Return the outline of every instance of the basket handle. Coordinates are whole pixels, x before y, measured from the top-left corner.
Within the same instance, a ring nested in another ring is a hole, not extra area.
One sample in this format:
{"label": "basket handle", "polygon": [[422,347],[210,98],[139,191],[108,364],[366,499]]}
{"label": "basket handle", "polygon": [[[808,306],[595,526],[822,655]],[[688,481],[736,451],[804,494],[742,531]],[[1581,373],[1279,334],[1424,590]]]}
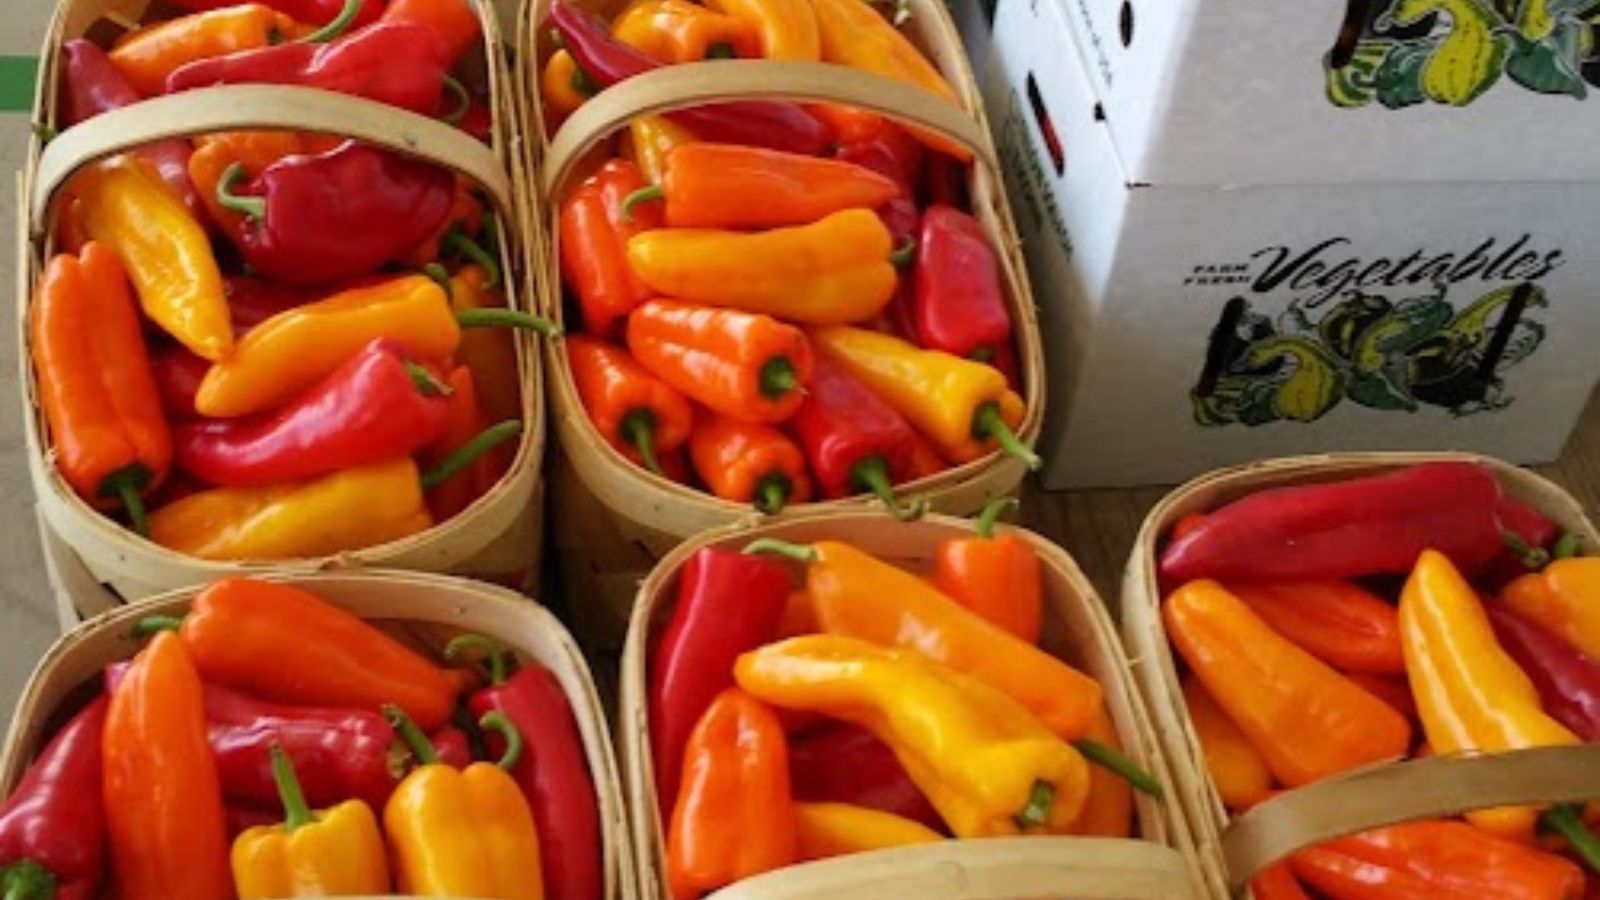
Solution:
{"label": "basket handle", "polygon": [[822,63],[757,60],[715,60],[676,66],[665,66],[622,81],[604,89],[574,112],[556,133],[545,156],[545,196],[557,196],[578,160],[598,141],[637,117],[703,104],[758,99],[841,103],[864,108],[938,133],[970,149],[980,161],[998,176],[999,170],[989,141],[973,115],[919,88],[843,66]]}
{"label": "basket handle", "polygon": [[1377,765],[1307,785],[1265,802],[1233,820],[1222,836],[1222,848],[1232,890],[1241,891],[1255,874],[1296,851],[1335,838],[1383,826],[1485,808],[1587,801],[1600,797],[1600,744],[1529,749],[1504,753],[1464,755]]}
{"label": "basket handle", "polygon": [[153,98],[95,116],[62,131],[43,151],[32,188],[30,229],[36,237],[42,234],[52,197],[77,169],[98,159],[154,141],[236,129],[279,129],[339,134],[452,168],[477,181],[489,194],[503,222],[516,222],[509,175],[492,149],[456,128],[419,114],[368,99],[297,86],[247,84],[212,87]]}

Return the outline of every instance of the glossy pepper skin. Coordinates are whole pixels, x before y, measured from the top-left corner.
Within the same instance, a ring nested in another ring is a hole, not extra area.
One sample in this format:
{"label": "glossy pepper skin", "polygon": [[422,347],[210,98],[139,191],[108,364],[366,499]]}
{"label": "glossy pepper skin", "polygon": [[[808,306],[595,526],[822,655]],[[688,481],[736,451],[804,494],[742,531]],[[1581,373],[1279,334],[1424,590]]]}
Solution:
{"label": "glossy pepper skin", "polygon": [[741,503],[754,503],[759,511],[773,515],[788,505],[807,502],[812,494],[804,453],[785,434],[767,425],[745,423],[714,413],[699,415],[689,443],[691,461],[697,474],[718,498]]}
{"label": "glossy pepper skin", "polygon": [[128,509],[137,528],[144,526],[142,492],[155,489],[167,473],[173,454],[172,440],[145,348],[139,318],[121,265],[112,249],[92,241],[76,257],[63,254],[52,257],[41,277],[29,315],[29,346],[39,400],[49,426],[54,465],[78,495],[98,506],[119,503]]}
{"label": "glossy pepper skin", "polygon": [[55,900],[90,900],[97,895],[104,876],[105,842],[105,817],[101,794],[102,735],[109,701],[103,696],[92,701],[57,732],[24,774],[20,783],[0,808],[0,870],[27,861],[42,867],[54,878]]}
{"label": "glossy pepper skin", "polygon": [[661,471],[658,454],[669,454],[684,444],[690,437],[693,413],[687,399],[674,388],[644,369],[627,352],[608,343],[581,335],[572,335],[564,340],[572,375],[582,403],[596,429],[607,443],[628,458],[657,473]]}
{"label": "glossy pepper skin", "polygon": [[942,835],[923,824],[879,810],[837,803],[796,803],[795,810],[797,845],[797,859],[808,861],[896,847],[935,842],[944,839]]}
{"label": "glossy pepper skin", "polygon": [[690,735],[684,754],[682,786],[673,809],[667,840],[666,880],[673,900],[688,900],[748,877],[796,862],[796,839],[783,730],[773,711],[743,691],[730,687],[715,697]]}
{"label": "glossy pepper skin", "polygon": [[907,773],[889,746],[862,727],[844,722],[830,722],[791,740],[789,753],[792,790],[797,801],[816,804],[847,804],[855,807],[878,810],[938,831],[944,827],[942,819]]}
{"label": "glossy pepper skin", "polygon": [[269,166],[284,158],[304,151],[307,141],[300,133],[281,131],[234,131],[203,137],[192,154],[188,155],[187,178],[199,195],[209,220],[230,235],[240,234],[246,219],[241,213],[221,205],[215,188],[232,165],[239,162],[250,176],[258,175]]}
{"label": "glossy pepper skin", "polygon": [[482,40],[482,25],[473,6],[460,0],[388,0],[379,21],[385,24],[405,24],[422,26],[433,32],[440,40],[444,49],[445,69],[451,68],[471,47]]}
{"label": "glossy pepper skin", "polygon": [[759,44],[759,55],[767,60],[816,62],[821,60],[821,43],[815,14],[806,0],[708,0],[711,8],[745,23],[755,30]]}
{"label": "glossy pepper skin", "polygon": [[310,896],[328,896],[388,893],[390,883],[384,842],[372,809],[360,800],[350,800],[313,814],[296,780],[294,766],[283,749],[274,747],[270,756],[285,816],[281,824],[252,827],[235,839],[229,856],[239,900]]}
{"label": "glossy pepper skin", "polygon": [[1273,630],[1244,603],[1213,581],[1190,582],[1169,596],[1161,610],[1169,637],[1205,689],[1263,757],[1277,780],[1290,788],[1360,766],[1405,756],[1410,744],[1410,725],[1400,714]]}
{"label": "glossy pepper skin", "polygon": [[855,208],[874,209],[899,195],[899,188],[892,180],[864,167],[840,160],[805,156],[766,149],[696,141],[677,146],[665,155],[665,168],[656,191],[644,196],[661,198],[644,201],[663,205],[667,227],[749,229],[806,225],[833,214]]}
{"label": "glossy pepper skin", "polygon": [[981,224],[974,217],[943,204],[931,206],[922,213],[913,274],[913,313],[921,346],[980,361],[994,361],[1001,345],[1011,342],[1012,325],[998,260]]}
{"label": "glossy pepper skin", "polygon": [[435,441],[442,433],[447,413],[446,385],[404,356],[403,349],[393,340],[380,338],[369,343],[338,370],[284,407],[252,416],[181,424],[176,428],[177,465],[192,475],[211,484],[233,487],[263,486],[306,480],[341,470],[369,465],[398,456],[408,456]]}
{"label": "glossy pepper skin", "polygon": [[1587,742],[1600,741],[1600,662],[1571,647],[1550,631],[1501,604],[1489,603],[1484,605],[1500,645],[1536,686],[1544,709],[1554,718]]}
{"label": "glossy pepper skin", "polygon": [[288,157],[270,166],[236,193],[232,190],[243,169],[225,177],[218,187],[222,204],[244,213],[248,219],[237,236],[241,253],[255,270],[289,284],[321,284],[365,273],[398,258],[431,235],[450,212],[455,181],[448,169],[351,141],[325,153]]}
{"label": "glossy pepper skin", "polygon": [[[1399,615],[1409,678],[1429,745],[1441,756],[1471,751],[1492,753],[1536,747],[1577,744],[1578,737],[1543,710],[1536,686],[1497,642],[1492,626],[1474,589],[1442,553],[1424,550],[1401,595]],[[1540,811],[1528,806],[1467,812],[1468,821],[1495,836],[1527,842],[1533,838]]]}
{"label": "glossy pepper skin", "polygon": [[792,416],[802,401],[812,373],[812,353],[803,331],[769,316],[654,299],[635,309],[628,317],[627,346],[641,366],[687,396],[717,412],[743,422],[774,425]]}
{"label": "glossy pepper skin", "polygon": [[751,233],[712,229],[660,229],[641,233],[628,240],[628,261],[634,273],[659,294],[687,301],[776,316],[788,321],[817,325],[841,325],[869,320],[887,304],[896,286],[889,234],[875,214],[862,208],[835,213],[812,223]]}
{"label": "glossy pepper skin", "polygon": [[[490,421],[502,421],[520,417],[522,412],[521,380],[513,337],[507,330],[496,328],[477,328],[463,331],[457,353],[458,360],[470,369],[476,390]],[[458,315],[479,309],[502,309],[506,307],[506,297],[498,285],[491,283],[489,273],[481,266],[471,264],[460,267],[451,277],[450,306]]]}
{"label": "glossy pepper skin", "polygon": [[540,73],[540,99],[546,134],[551,134],[595,92],[596,88],[578,68],[570,53],[564,49],[557,49],[550,56]]}
{"label": "glossy pepper skin", "polygon": [[72,189],[79,199],[82,221],[90,238],[113,249],[122,262],[140,300],[145,315],[196,354],[214,362],[230,353],[234,342],[221,274],[205,231],[149,163],[135,156],[121,155],[89,167],[72,179]]}
{"label": "glossy pepper skin", "polygon": [[[731,101],[670,112],[667,117],[705,140],[770,148],[805,155],[821,155],[832,140],[826,128],[796,104],[776,101]],[[664,65],[612,37],[604,20],[566,1],[551,4],[550,20],[561,36],[565,46],[586,76],[602,88]]]}
{"label": "glossy pepper skin", "polygon": [[198,412],[211,417],[236,417],[278,406],[311,387],[337,369],[374,338],[392,338],[418,359],[448,358],[460,345],[461,331],[440,286],[425,276],[413,274],[347,290],[323,300],[288,310],[251,330],[228,359],[212,365],[195,398]]}
{"label": "glossy pepper skin", "polygon": [[666,173],[666,157],[675,147],[697,141],[696,137],[686,129],[661,116],[646,116],[633,119],[629,124],[626,154],[637,167],[646,180],[651,183],[659,183]]}
{"label": "glossy pepper skin", "polygon": [[145,98],[163,94],[169,74],[185,64],[260,47],[302,35],[311,30],[269,6],[258,3],[244,3],[201,12],[158,23],[130,32],[118,40],[109,54],[112,63],[135,90]]}
{"label": "glossy pepper skin", "polygon": [[1502,590],[1501,598],[1507,607],[1558,635],[1569,644],[1592,658],[1600,658],[1600,557],[1557,559],[1538,573],[1525,575]]}
{"label": "glossy pepper skin", "polygon": [[759,53],[756,32],[743,21],[726,16],[685,0],[633,0],[612,20],[611,31],[614,38],[661,63],[686,63],[717,56],[755,57]]}
{"label": "glossy pepper skin", "polygon": [[1250,889],[1253,900],[1311,900],[1296,879],[1288,861],[1283,861],[1270,866],[1251,880]]}
{"label": "glossy pepper skin", "polygon": [[814,361],[812,378],[805,397],[790,423],[824,497],[837,498],[865,491],[875,492],[896,515],[913,515],[919,512],[917,507],[904,508],[894,496],[893,485],[909,480],[915,435],[908,423],[889,405],[832,359],[821,355]]}
{"label": "glossy pepper skin", "polygon": [[1183,680],[1182,687],[1185,705],[1203,753],[1206,771],[1226,807],[1231,811],[1247,810],[1270,796],[1273,789],[1273,776],[1265,760],[1245,735],[1193,674]]}
{"label": "glossy pepper skin", "polygon": [[176,634],[160,633],[140,652],[110,700],[103,736],[102,787],[110,851],[118,896],[127,900],[161,900],[180,896],[189,900],[229,900],[234,896],[228,865],[228,847],[220,785],[207,740],[201,681],[182,640]]}
{"label": "glossy pepper skin", "polygon": [[1080,812],[1088,792],[1088,765],[1071,746],[1050,733],[1024,707],[980,680],[942,666],[913,651],[888,650],[855,639],[833,635],[811,635],[768,645],[741,657],[734,670],[740,688],[777,707],[817,711],[861,725],[887,743],[957,837],[995,836],[1031,832],[1064,833]]}
{"label": "glossy pepper skin", "polygon": [[1470,462],[1425,463],[1392,473],[1331,483],[1286,487],[1256,493],[1211,512],[1192,532],[1171,542],[1160,556],[1160,577],[1174,584],[1201,578],[1232,580],[1286,580],[1359,577],[1367,574],[1408,574],[1422,549],[1437,548],[1469,573],[1489,563],[1504,545],[1495,510],[1501,491],[1490,472]]}
{"label": "glossy pepper skin", "polygon": [[942,457],[958,464],[980,459],[999,446],[1036,469],[1042,464],[1035,453],[1014,436],[1026,410],[1021,397],[1007,388],[1003,375],[992,367],[936,351],[924,350],[897,338],[859,328],[827,327],[808,332],[819,355],[829,356],[895,408],[932,443]]}
{"label": "glossy pepper skin", "polygon": [[1577,900],[1584,892],[1584,875],[1576,865],[1558,856],[1495,837],[1468,824],[1455,821],[1422,821],[1372,830],[1297,852],[1289,861],[1295,875],[1308,886],[1330,897],[1353,900],[1475,900],[1492,897],[1502,900]]}
{"label": "glossy pepper skin", "polygon": [[1346,673],[1402,674],[1406,672],[1396,607],[1351,582],[1333,579],[1285,582],[1242,582],[1228,586],[1230,591],[1263,619],[1272,629],[1326,663]]}
{"label": "glossy pepper skin", "polygon": [[715,548],[703,548],[691,555],[680,570],[672,616],[650,655],[648,700],[651,750],[662,815],[668,817],[675,803],[685,747],[693,728],[720,692],[733,686],[733,665],[740,655],[775,639],[790,589],[788,572],[776,561]]}
{"label": "glossy pepper skin", "polygon": [[951,538],[939,546],[935,561],[934,584],[943,593],[983,619],[1029,644],[1037,645],[1040,636],[1043,602],[1042,574],[1038,557],[1028,542],[1013,534],[995,535],[994,526],[1001,511],[1017,504],[1013,498],[999,498],[990,501],[977,521],[977,535],[971,538]]}
{"label": "glossy pepper skin", "polygon": [[647,186],[638,168],[628,161],[612,159],[571,191],[562,203],[558,219],[561,270],[564,283],[576,294],[586,330],[600,336],[613,335],[629,312],[652,296],[650,288],[629,266],[627,248],[629,239],[642,232],[662,226],[662,214],[657,205],[646,205],[626,214],[623,208],[627,196]]}
{"label": "glossy pepper skin", "polygon": [[[1126,838],[1132,835],[1134,822],[1133,787],[1123,774],[1101,765],[1092,765],[1090,769],[1090,786],[1083,808],[1068,830],[1073,834],[1092,837]],[[1087,734],[1089,740],[1118,754],[1122,752],[1123,746],[1107,708],[1102,703]]]}
{"label": "glossy pepper skin", "polygon": [[[263,4],[299,22],[321,27],[338,18],[345,8],[345,0],[272,0]],[[378,17],[383,5],[379,0],[362,0],[350,22],[350,27],[358,28],[369,24]],[[200,12],[232,6],[229,0],[177,0],[176,5],[189,11]]]}

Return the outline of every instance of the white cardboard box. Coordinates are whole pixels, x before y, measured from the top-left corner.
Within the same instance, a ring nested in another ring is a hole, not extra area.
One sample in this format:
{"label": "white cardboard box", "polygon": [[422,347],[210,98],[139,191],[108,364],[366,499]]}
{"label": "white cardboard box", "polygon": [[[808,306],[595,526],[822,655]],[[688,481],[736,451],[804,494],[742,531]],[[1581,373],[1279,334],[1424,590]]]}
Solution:
{"label": "white cardboard box", "polygon": [[1173,482],[1214,467],[1273,455],[1347,449],[1471,449],[1526,463],[1557,456],[1600,373],[1600,184],[1561,181],[1228,187],[1137,185],[1123,168],[1080,61],[1072,51],[1061,12],[1047,0],[1000,0],[984,76],[989,111],[1044,319],[1054,405],[1044,437],[1047,487],[1056,488]]}
{"label": "white cardboard box", "polygon": [[1056,0],[1084,60],[1131,181],[1160,185],[1187,184],[1382,183],[1416,180],[1600,180],[1600,0]]}

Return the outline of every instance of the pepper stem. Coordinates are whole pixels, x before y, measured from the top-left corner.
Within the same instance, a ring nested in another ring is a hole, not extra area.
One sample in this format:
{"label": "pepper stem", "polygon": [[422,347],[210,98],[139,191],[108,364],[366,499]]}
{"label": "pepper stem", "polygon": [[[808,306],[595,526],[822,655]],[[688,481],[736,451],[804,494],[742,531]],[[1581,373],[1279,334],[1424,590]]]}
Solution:
{"label": "pepper stem", "polygon": [[1600,842],[1584,823],[1575,804],[1561,804],[1548,808],[1539,819],[1541,824],[1563,837],[1591,871],[1600,873]]}
{"label": "pepper stem", "polygon": [[363,0],[347,0],[337,16],[321,27],[300,39],[300,43],[313,44],[326,43],[340,37],[348,28],[360,11]]}
{"label": "pepper stem", "polygon": [[525,748],[523,736],[513,723],[501,711],[492,711],[483,715],[478,722],[481,728],[499,732],[506,740],[506,748],[500,759],[496,763],[501,769],[511,771],[521,759]]}
{"label": "pepper stem", "polygon": [[1070,742],[1089,761],[1108,770],[1127,781],[1131,786],[1142,793],[1160,799],[1165,794],[1162,785],[1153,776],[1124,754],[1105,744],[1087,739],[1081,739]]}
{"label": "pepper stem", "polygon": [[420,272],[440,287],[448,300],[453,300],[453,285],[449,273],[443,265],[436,262],[426,264]]}
{"label": "pepper stem", "polygon": [[503,645],[482,634],[466,633],[453,638],[444,648],[444,653],[447,659],[454,660],[467,650],[476,650],[481,652],[489,670],[490,681],[492,685],[499,685],[505,682],[507,674],[506,650]]}
{"label": "pepper stem", "polygon": [[1027,804],[1014,819],[1019,828],[1025,831],[1043,824],[1048,820],[1050,809],[1055,800],[1056,790],[1054,785],[1044,780],[1036,780],[1033,784]]}
{"label": "pepper stem", "polygon": [[976,529],[979,536],[984,539],[992,539],[994,535],[994,530],[1000,516],[1009,509],[1020,506],[1017,498],[1008,496],[1000,496],[991,499],[982,511],[976,522]]}
{"label": "pepper stem", "polygon": [[456,317],[458,324],[464,328],[507,327],[534,331],[547,338],[559,337],[561,333],[559,327],[546,318],[515,310],[500,308],[479,308],[457,311]]}
{"label": "pepper stem", "polygon": [[441,75],[442,85],[445,93],[449,94],[454,101],[454,107],[448,112],[443,115],[439,116],[439,120],[446,124],[454,125],[464,119],[471,106],[471,97],[465,86],[460,81],[449,74]]}
{"label": "pepper stem", "polygon": [[1551,554],[1543,548],[1531,546],[1519,536],[1509,531],[1502,531],[1502,540],[1505,545],[1518,559],[1524,567],[1534,571],[1542,569],[1550,562]]}
{"label": "pepper stem", "polygon": [[789,542],[774,538],[760,538],[747,545],[742,552],[747,555],[755,555],[768,554],[780,556],[802,563],[815,563],[819,557],[815,547]]}
{"label": "pepper stem", "polygon": [[979,406],[974,415],[972,432],[973,436],[982,439],[993,438],[1004,451],[1022,460],[1030,470],[1037,470],[1042,467],[1042,460],[1032,449],[1021,441],[1003,420],[998,403],[989,402]]}
{"label": "pepper stem", "polygon": [[623,201],[621,216],[623,223],[633,223],[633,211],[636,206],[642,203],[651,202],[664,199],[664,188],[660,185],[647,185],[630,193]]}
{"label": "pepper stem", "polygon": [[272,774],[285,814],[284,829],[286,833],[292,833],[299,828],[317,821],[316,817],[309,807],[298,779],[292,761],[279,743],[273,742],[269,747]]}
{"label": "pepper stem", "polygon": [[0,900],[52,900],[56,895],[56,883],[54,875],[42,866],[30,859],[23,859],[0,870]]}
{"label": "pepper stem", "polygon": [[624,415],[618,426],[622,439],[631,445],[638,451],[645,466],[652,474],[663,475],[655,450],[654,433],[659,421],[654,411],[647,408],[635,408]]}
{"label": "pepper stem", "polygon": [[59,135],[59,130],[45,122],[31,122],[30,129],[34,136],[43,144],[47,144]]}
{"label": "pepper stem", "polygon": [[151,479],[151,470],[141,463],[133,463],[109,474],[101,483],[99,491],[102,495],[118,496],[127,511],[132,525],[136,532],[143,537],[149,537],[148,519],[140,491]]}
{"label": "pepper stem", "polygon": [[914,262],[917,245],[917,240],[913,237],[907,236],[901,245],[892,251],[887,260],[896,268],[901,269],[908,267]]}
{"label": "pepper stem", "polygon": [[738,55],[733,45],[727,42],[719,42],[708,45],[704,58],[708,60],[727,59],[737,59]]}
{"label": "pepper stem", "polygon": [[217,201],[223,208],[240,214],[253,221],[263,219],[266,213],[266,199],[259,197],[235,194],[232,189],[237,182],[247,175],[243,162],[234,162],[226,168],[216,184],[215,193]]}
{"label": "pepper stem", "polygon": [[522,424],[520,420],[506,420],[489,427],[452,452],[436,466],[423,473],[420,478],[421,487],[425,491],[431,490],[450,479],[489,451],[522,433]]}
{"label": "pepper stem", "polygon": [[382,708],[383,714],[418,764],[423,765],[439,764],[438,754],[432,744],[413,719],[395,704],[385,704]]}
{"label": "pepper stem", "polygon": [[485,247],[476,242],[457,226],[447,230],[442,241],[444,248],[465,257],[485,270],[486,276],[483,289],[487,291],[498,287],[502,279],[501,267]]}
{"label": "pepper stem", "polygon": [[893,517],[900,521],[912,521],[921,517],[927,510],[926,501],[919,499],[904,506],[896,496],[891,481],[886,460],[882,455],[874,454],[859,461],[851,471],[851,479],[853,486],[870,491],[879,498]]}
{"label": "pepper stem", "polygon": [[759,389],[763,396],[772,399],[777,399],[796,389],[799,384],[792,362],[785,356],[777,356],[767,361],[762,367],[758,375]]}
{"label": "pepper stem", "polygon": [[423,396],[432,397],[440,397],[452,395],[453,390],[449,385],[441,381],[430,371],[426,367],[411,361],[404,361],[403,365],[407,373],[418,390]]}
{"label": "pepper stem", "polygon": [[756,487],[754,504],[757,510],[766,515],[775,515],[781,512],[793,490],[793,485],[788,476],[780,472],[775,472],[761,478]]}
{"label": "pepper stem", "polygon": [[142,639],[163,631],[171,631],[176,632],[180,630],[183,622],[181,617],[158,615],[142,617],[133,626],[131,634],[135,639]]}
{"label": "pepper stem", "polygon": [[574,91],[586,97],[592,97],[599,92],[599,87],[591,77],[580,67],[575,64],[568,82]]}
{"label": "pepper stem", "polygon": [[1568,531],[1563,531],[1556,542],[1551,554],[1554,559],[1565,559],[1578,557],[1580,548],[1580,540],[1575,533]]}

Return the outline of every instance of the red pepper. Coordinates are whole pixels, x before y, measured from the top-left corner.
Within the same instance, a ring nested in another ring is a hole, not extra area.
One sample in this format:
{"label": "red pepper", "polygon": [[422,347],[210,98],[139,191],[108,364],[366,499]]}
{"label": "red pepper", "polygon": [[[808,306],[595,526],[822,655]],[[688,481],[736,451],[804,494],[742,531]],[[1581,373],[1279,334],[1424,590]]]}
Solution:
{"label": "red pepper", "polygon": [[289,42],[186,63],[168,75],[165,90],[169,93],[222,84],[272,84],[304,86],[366,98],[426,115],[438,113],[447,81],[445,49],[437,35],[424,26],[400,23],[378,23],[325,44]]}
{"label": "red pepper", "polygon": [[406,359],[400,343],[382,338],[373,340],[320,383],[284,407],[246,417],[179,424],[174,430],[177,466],[204,481],[227,487],[260,486],[307,480],[325,474],[411,454],[437,440],[444,427],[448,408],[446,386],[424,368]]}
{"label": "red pepper", "polygon": [[55,900],[89,900],[97,895],[104,872],[105,850],[105,823],[101,795],[102,733],[109,701],[103,694],[78,713],[56,734],[27,771],[11,796],[0,809],[0,870],[29,862],[43,869],[53,880]]}
{"label": "red pepper", "polygon": [[791,586],[790,574],[782,565],[770,559],[714,548],[700,549],[680,569],[674,611],[651,656],[649,671],[649,722],[658,797],[663,815],[669,815],[675,804],[686,743],[697,722],[716,696],[734,684],[732,666],[738,655],[775,640]]}
{"label": "red pepper", "polygon": [[[902,128],[880,120],[880,126],[865,137],[844,143],[836,152],[837,158],[860,165],[895,180],[902,193],[875,210],[891,234],[895,247],[906,246],[907,240],[916,238],[920,212],[914,198],[914,187],[922,167],[923,153],[921,144]],[[915,340],[915,332],[909,332],[904,337]]]}
{"label": "red pepper", "polygon": [[[71,126],[105,112],[139,102],[142,98],[112,63],[101,48],[87,40],[79,38],[66,41],[61,47],[60,106],[63,126]],[[207,221],[205,209],[189,177],[188,164],[193,149],[186,140],[175,138],[142,145],[134,152],[152,164],[162,178],[182,199],[197,221]]]}
{"label": "red pepper", "polygon": [[1497,508],[1498,517],[1505,536],[1506,547],[1479,580],[1491,584],[1501,584],[1511,581],[1533,569],[1539,569],[1548,561],[1550,552],[1560,534],[1560,526],[1537,509],[1514,497],[1503,495]]}
{"label": "red pepper", "polygon": [[[540,840],[540,868],[546,900],[599,900],[603,890],[600,828],[597,796],[578,725],[564,691],[552,673],[534,662],[524,662],[508,678],[505,649],[482,635],[467,634],[454,639],[446,648],[446,655],[453,659],[463,650],[476,647],[486,653],[491,685],[474,693],[468,702],[475,719],[491,712],[501,712],[524,738],[524,752],[511,772],[531,807]],[[503,754],[506,740],[501,732],[490,730],[485,733],[491,758]]]}
{"label": "red pepper", "polygon": [[1482,605],[1489,616],[1499,643],[1535,685],[1544,710],[1587,742],[1600,742],[1600,662],[1585,655],[1559,636],[1501,603],[1486,602]]}
{"label": "red pepper", "polygon": [[926,205],[947,205],[963,211],[970,209],[967,191],[967,173],[965,164],[949,155],[931,150],[927,155],[921,173],[921,194]]}
{"label": "red pepper", "polygon": [[[323,299],[329,293],[279,283],[256,277],[241,275],[224,275],[224,286],[236,337],[241,336],[251,328],[286,310]],[[341,285],[342,289],[355,285]]]}
{"label": "red pepper", "polygon": [[[323,26],[337,19],[345,9],[345,0],[254,0],[285,15],[298,22],[315,26]],[[362,27],[376,20],[383,7],[383,0],[361,0],[348,27]],[[202,12],[237,5],[238,0],[173,0],[174,5],[187,11]],[[281,811],[269,813],[281,822]]]}
{"label": "red pepper", "polygon": [[834,721],[792,739],[790,746],[790,775],[796,802],[842,803],[879,810],[919,822],[943,834],[947,829],[941,817],[907,773],[889,746],[865,729],[853,724]]}
{"label": "red pepper", "polygon": [[[810,156],[822,155],[832,140],[827,128],[797,104],[775,101],[732,101],[667,112],[666,116],[705,141],[762,147]],[[603,88],[665,65],[612,37],[605,20],[572,4],[559,0],[551,5],[550,19],[580,69],[589,79]]]}
{"label": "red pepper", "polygon": [[814,361],[812,378],[804,401],[790,422],[823,494],[833,499],[864,491],[874,492],[897,518],[912,519],[921,514],[916,505],[904,508],[894,496],[893,485],[908,479],[914,440],[912,428],[896,410],[830,358],[819,354]]}
{"label": "red pepper", "polygon": [[1000,275],[999,262],[980,223],[971,216],[947,205],[933,205],[923,213],[914,272],[914,314],[920,346],[986,362],[994,361],[1000,348],[1011,342],[1012,324]]}
{"label": "red pepper", "polygon": [[264,275],[292,284],[320,284],[365,273],[401,257],[435,231],[453,207],[455,176],[445,168],[351,141],[321,155],[290,156],[268,167],[239,195],[232,191],[244,169],[232,167],[217,186],[222,205],[249,217],[235,238],[248,264]]}
{"label": "red pepper", "polygon": [[169,420],[177,422],[195,418],[199,415],[195,408],[195,397],[201,383],[210,369],[211,363],[180,345],[175,344],[155,351],[151,355],[151,370],[160,397],[163,410]]}
{"label": "red pepper", "polygon": [[441,40],[445,50],[446,66],[452,66],[473,45],[481,41],[482,27],[473,5],[467,0],[388,0],[380,21],[387,23],[408,23],[427,27]]}
{"label": "red pepper", "polygon": [[1160,558],[1160,575],[1174,585],[1202,578],[1229,580],[1305,580],[1409,573],[1422,550],[1431,548],[1447,555],[1462,571],[1474,572],[1493,560],[1504,544],[1496,512],[1501,493],[1492,475],[1479,465],[1462,462],[1420,464],[1397,472],[1331,483],[1282,488],[1256,493],[1212,512],[1188,534],[1171,542]]}

